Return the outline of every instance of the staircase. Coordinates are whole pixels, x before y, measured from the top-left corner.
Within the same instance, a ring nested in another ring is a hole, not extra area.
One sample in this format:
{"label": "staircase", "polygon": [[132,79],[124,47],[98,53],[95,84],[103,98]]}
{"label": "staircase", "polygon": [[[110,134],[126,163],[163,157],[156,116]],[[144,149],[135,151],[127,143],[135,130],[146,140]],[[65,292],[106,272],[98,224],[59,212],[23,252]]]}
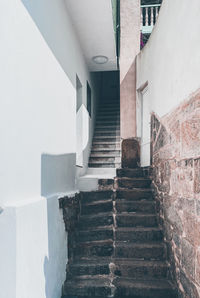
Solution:
{"label": "staircase", "polygon": [[64,286],[62,298],[101,298],[105,297],[128,298],[173,298],[178,297],[175,287],[169,277],[169,265],[167,261],[167,249],[163,239],[163,230],[158,226],[155,208],[155,202],[152,196],[151,183],[147,171],[141,168],[135,169],[117,169],[117,176],[113,181],[113,188],[107,191],[106,184],[104,189],[92,192],[86,192],[82,193],[81,213],[74,249],[74,258],[70,259],[67,269],[67,278]]}
{"label": "staircase", "polygon": [[92,148],[89,163],[89,168],[116,168],[120,167],[120,105],[119,100],[114,100],[110,101],[106,101],[102,102],[97,116],[96,125]]}

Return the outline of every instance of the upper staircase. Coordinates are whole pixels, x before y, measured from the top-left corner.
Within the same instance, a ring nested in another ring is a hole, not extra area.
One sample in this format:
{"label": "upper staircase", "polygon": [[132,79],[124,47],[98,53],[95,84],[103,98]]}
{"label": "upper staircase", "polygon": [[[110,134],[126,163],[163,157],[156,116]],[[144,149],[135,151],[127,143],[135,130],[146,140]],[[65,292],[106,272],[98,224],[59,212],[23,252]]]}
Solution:
{"label": "upper staircase", "polygon": [[116,168],[120,167],[120,109],[120,105],[119,100],[113,100],[111,101],[103,101],[98,112],[97,117],[95,131],[93,139],[93,143],[89,163],[89,168]]}

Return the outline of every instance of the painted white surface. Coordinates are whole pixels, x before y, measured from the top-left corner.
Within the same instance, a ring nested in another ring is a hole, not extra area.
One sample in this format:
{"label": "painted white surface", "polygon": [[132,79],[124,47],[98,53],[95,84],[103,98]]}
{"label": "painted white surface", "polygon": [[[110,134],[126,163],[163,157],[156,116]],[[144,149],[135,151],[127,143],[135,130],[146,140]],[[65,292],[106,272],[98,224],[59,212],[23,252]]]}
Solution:
{"label": "painted white surface", "polygon": [[200,75],[200,48],[198,28],[200,27],[200,4],[199,0],[188,1],[176,0],[171,1],[164,0],[161,8],[157,22],[149,41],[137,58],[137,89],[148,80],[149,84],[149,95],[151,110],[155,112],[161,117],[167,113],[200,87],[200,83],[199,79]]}
{"label": "painted white surface", "polygon": [[1,82],[0,95],[0,132],[1,136],[0,161],[0,205],[4,210],[0,215],[0,238],[2,242],[0,248],[0,256],[1,260],[0,279],[1,298],[60,298],[61,287],[65,279],[65,268],[67,260],[67,240],[61,213],[58,207],[58,198],[62,193],[75,192],[76,187],[76,72],[83,83],[83,104],[86,105],[86,80],[90,82],[93,95],[93,116],[91,120],[86,112],[83,127],[88,130],[83,132],[87,137],[88,143],[84,142],[83,166],[85,171],[94,127],[97,93],[94,89],[98,84],[98,78],[93,80],[89,72],[65,6],[63,2],[54,0],[50,2],[45,0],[31,1],[9,0],[0,3],[0,37],[1,41],[0,64],[0,78]]}
{"label": "painted white surface", "polygon": [[140,96],[141,102],[141,166],[144,167],[149,166],[150,164],[150,144],[151,136],[150,138],[151,133],[150,126],[150,121],[151,117],[150,112],[150,107],[149,103],[148,90],[146,87],[141,93],[141,98]]}
{"label": "painted white surface", "polygon": [[46,298],[61,297],[61,291],[63,283],[66,277],[65,274],[67,255],[67,235],[64,228],[63,222],[62,211],[59,209],[57,197],[53,197],[45,198],[41,197],[30,204],[22,204],[17,208],[16,213],[17,239],[17,272],[16,270],[17,282],[16,284],[17,288],[17,298],[33,298],[37,297]]}
{"label": "painted white surface", "polygon": [[100,179],[114,179],[112,178],[116,177],[116,168],[88,168],[86,173],[83,176],[79,177],[77,182],[77,186],[80,191],[91,191],[98,190],[99,186],[98,181]]}
{"label": "painted white surface", "polygon": [[[85,54],[86,60],[89,67],[90,71],[106,71],[117,70],[116,47],[114,29],[113,24],[113,20],[112,7],[111,0],[75,0],[65,0],[66,5],[70,13],[72,20],[74,26],[79,36],[82,48]],[[96,56],[101,55],[108,57],[109,61],[105,64],[100,65],[96,64],[92,61],[92,57]]]}

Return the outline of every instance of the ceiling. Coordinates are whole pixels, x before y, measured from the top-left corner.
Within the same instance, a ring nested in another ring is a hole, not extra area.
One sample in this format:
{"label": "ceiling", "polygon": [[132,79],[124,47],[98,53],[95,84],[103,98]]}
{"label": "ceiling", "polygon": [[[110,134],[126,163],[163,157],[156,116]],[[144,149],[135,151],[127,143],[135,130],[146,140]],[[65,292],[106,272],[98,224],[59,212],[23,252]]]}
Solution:
{"label": "ceiling", "polygon": [[[69,12],[73,25],[77,33],[80,43],[82,49],[84,53],[88,67],[90,71],[107,71],[116,70],[117,68],[116,50],[115,37],[113,22],[112,7],[111,0],[65,0],[68,12]],[[92,57],[102,55],[108,57],[109,61],[105,64],[97,64],[93,62]]]}

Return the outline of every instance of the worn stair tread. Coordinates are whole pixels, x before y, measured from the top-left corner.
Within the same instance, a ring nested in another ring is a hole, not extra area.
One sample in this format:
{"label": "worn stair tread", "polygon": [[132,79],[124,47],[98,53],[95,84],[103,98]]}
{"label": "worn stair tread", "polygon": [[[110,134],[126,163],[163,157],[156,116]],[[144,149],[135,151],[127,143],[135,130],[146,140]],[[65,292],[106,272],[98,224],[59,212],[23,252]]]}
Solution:
{"label": "worn stair tread", "polygon": [[[102,160],[95,160],[94,156],[92,159],[93,160],[88,163],[91,164],[111,164],[120,163],[118,162],[113,161],[107,160],[109,161],[105,160],[101,161]],[[105,159],[104,156],[103,159]],[[114,158],[115,160],[115,157]],[[90,159],[91,161],[91,158]]]}
{"label": "worn stair tread", "polygon": [[91,159],[96,158],[119,158],[120,157],[120,153],[114,154],[115,153],[109,154],[98,154],[100,153],[97,154],[91,153],[90,158],[93,158]]}
{"label": "worn stair tread", "polygon": [[100,144],[104,145],[103,144],[109,145],[107,144],[114,145],[115,145],[119,147],[120,143],[119,141],[113,142],[115,141],[105,141],[97,142],[93,141],[93,145],[102,145]]}
{"label": "worn stair tread", "polygon": [[[67,296],[63,296],[68,298],[67,294],[68,295],[84,296],[84,297],[88,296],[88,289],[91,294],[95,295],[95,289],[97,289],[99,294],[101,294],[102,297],[106,297],[111,294],[110,281],[111,280],[107,277],[99,275],[95,276],[84,276],[86,277],[82,278],[79,276],[70,280],[67,280],[64,285],[64,292],[63,294]],[[91,293],[92,289],[93,293]]]}
{"label": "worn stair tread", "polygon": [[150,178],[140,177],[117,177],[117,180],[130,181],[151,181],[151,179]]}
{"label": "worn stair tread", "polygon": [[137,217],[143,217],[147,218],[145,217],[150,217],[154,216],[155,218],[156,214],[155,213],[151,213],[137,212],[139,211],[135,212],[131,212],[123,211],[124,212],[117,213],[116,216],[119,217],[121,216],[134,217],[132,216]]}
{"label": "worn stair tread", "polygon": [[162,241],[157,242],[155,241],[150,241],[139,243],[135,242],[137,243],[132,242],[122,241],[117,241],[116,240],[115,245],[119,247],[121,246],[123,247],[125,246],[127,248],[131,248],[135,247],[137,248],[144,247],[148,248],[157,247],[164,247],[167,245]]}
{"label": "worn stair tread", "polygon": [[97,240],[91,241],[92,240],[88,241],[84,241],[84,243],[80,242],[81,243],[77,243],[77,246],[84,246],[82,245],[87,246],[96,246],[107,245],[111,244],[113,245],[114,240],[112,239],[105,239],[101,240]]}
{"label": "worn stair tread", "polygon": [[84,206],[93,206],[101,204],[104,204],[109,203],[114,201],[112,199],[108,199],[106,200],[102,200],[94,201],[87,203],[84,204]]}
{"label": "worn stair tread", "polygon": [[128,232],[135,232],[142,231],[140,232],[145,231],[143,232],[150,231],[163,231],[162,228],[158,227],[117,227],[116,229],[117,231]]}
{"label": "worn stair tread", "polygon": [[144,288],[149,289],[175,289],[174,285],[173,284],[170,280],[166,279],[162,279],[156,280],[158,279],[146,280],[137,280],[129,278],[116,278],[116,279],[114,282],[114,283],[117,287],[120,286],[125,286],[129,288],[133,288],[144,289]]}
{"label": "worn stair tread", "polygon": [[111,211],[107,212],[102,212],[97,214],[83,215],[80,216],[80,219],[91,219],[99,217],[100,218],[104,216],[113,216],[113,212],[109,212]]}

